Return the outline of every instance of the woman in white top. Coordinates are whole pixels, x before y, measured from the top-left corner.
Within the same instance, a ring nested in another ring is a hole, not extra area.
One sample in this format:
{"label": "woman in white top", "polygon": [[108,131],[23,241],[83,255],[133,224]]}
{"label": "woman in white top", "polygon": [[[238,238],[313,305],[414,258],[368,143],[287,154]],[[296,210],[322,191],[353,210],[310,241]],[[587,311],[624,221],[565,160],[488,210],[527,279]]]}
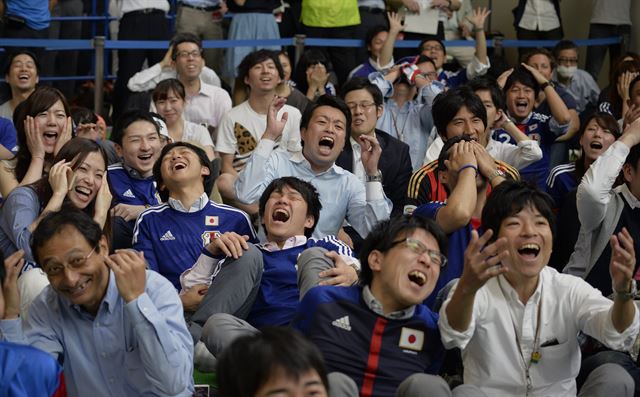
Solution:
{"label": "woman in white top", "polygon": [[171,138],[174,142],[181,141],[192,143],[204,149],[211,161],[215,158],[214,149],[214,144],[207,128],[199,124],[187,121],[183,117],[183,112],[186,98],[184,86],[178,79],[167,79],[160,82],[153,91],[152,96],[153,101],[158,113],[164,118]]}

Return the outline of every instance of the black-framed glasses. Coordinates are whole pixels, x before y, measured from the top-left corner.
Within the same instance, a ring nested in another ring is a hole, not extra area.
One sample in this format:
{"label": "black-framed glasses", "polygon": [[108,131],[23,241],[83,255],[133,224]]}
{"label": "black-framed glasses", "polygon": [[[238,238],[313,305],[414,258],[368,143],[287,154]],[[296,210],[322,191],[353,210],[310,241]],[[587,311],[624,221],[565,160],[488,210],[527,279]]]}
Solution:
{"label": "black-framed glasses", "polygon": [[432,250],[428,248],[420,241],[410,237],[391,243],[390,249],[399,244],[404,243],[406,247],[414,253],[420,255],[427,254],[430,260],[433,264],[441,267],[445,267],[447,263],[447,259],[445,255],[444,255],[438,251]]}
{"label": "black-framed glasses", "polygon": [[356,110],[359,107],[363,109],[363,111],[367,111],[371,109],[372,107],[376,105],[374,102],[363,102],[359,103],[353,102],[347,102],[347,107],[352,111]]}
{"label": "black-framed glasses", "polygon": [[94,247],[87,255],[83,256],[76,257],[68,259],[66,262],[58,263],[57,262],[49,263],[42,267],[42,269],[48,276],[53,277],[57,276],[63,273],[66,266],[74,270],[77,270],[83,267],[94,252],[97,246]]}
{"label": "black-framed glasses", "polygon": [[187,51],[181,51],[177,52],[176,56],[179,58],[187,58],[191,57],[196,59],[201,57],[202,53],[202,50],[194,50],[189,52]]}

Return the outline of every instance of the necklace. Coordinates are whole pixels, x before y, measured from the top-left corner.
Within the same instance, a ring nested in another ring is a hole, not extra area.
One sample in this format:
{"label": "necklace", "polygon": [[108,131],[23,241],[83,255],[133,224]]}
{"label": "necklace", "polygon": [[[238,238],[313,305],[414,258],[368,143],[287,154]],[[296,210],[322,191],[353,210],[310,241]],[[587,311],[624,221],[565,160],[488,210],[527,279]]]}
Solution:
{"label": "necklace", "polygon": [[[513,316],[511,308],[509,308],[509,312],[516,340],[516,345],[523,365],[526,385],[526,392],[525,396],[529,396],[532,392],[533,388],[530,372],[531,365],[539,363],[542,357],[540,349],[541,318],[542,306],[542,288],[541,290],[539,300],[537,307],[537,314],[536,327],[532,352],[528,362],[522,350],[517,330],[516,322]],[[498,283],[506,302],[507,300],[507,296],[503,288],[500,278],[498,278]]]}

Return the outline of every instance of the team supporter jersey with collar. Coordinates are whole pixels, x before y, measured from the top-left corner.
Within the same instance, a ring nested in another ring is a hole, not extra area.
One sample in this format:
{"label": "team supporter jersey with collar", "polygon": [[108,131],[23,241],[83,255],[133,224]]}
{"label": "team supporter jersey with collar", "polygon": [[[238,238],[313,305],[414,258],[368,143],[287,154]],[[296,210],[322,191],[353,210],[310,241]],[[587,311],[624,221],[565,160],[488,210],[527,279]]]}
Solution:
{"label": "team supporter jersey with collar", "polygon": [[[550,149],[556,138],[567,131],[569,124],[563,125],[558,125],[556,121],[551,116],[542,114],[533,111],[526,119],[516,125],[523,133],[532,139],[538,141],[543,153],[543,158],[520,170],[521,175],[523,180],[527,180],[536,183],[543,191],[546,187],[546,181],[550,170],[549,166]],[[516,145],[516,142],[505,130],[499,129],[494,131],[493,138],[501,142],[508,142]]]}
{"label": "team supporter jersey with collar", "polygon": [[142,205],[155,206],[162,202],[157,192],[155,180],[153,176],[146,178],[138,178],[134,176],[127,170],[123,164],[115,164],[108,167],[107,177],[109,183],[109,187],[113,197],[113,204]]}
{"label": "team supporter jersey with collar", "polygon": [[[470,241],[473,221],[472,222],[447,235],[448,240],[447,263],[445,267],[441,268],[439,277],[434,290],[424,302],[427,306],[432,307],[439,291],[450,281],[461,276],[464,265],[464,253]],[[435,220],[439,210],[447,204],[435,201],[420,206],[415,209],[413,213],[414,216],[421,216]],[[479,222],[476,222],[476,228],[479,227]]]}
{"label": "team supporter jersey with collar", "polygon": [[249,235],[249,242],[257,242],[256,236],[247,214],[233,207],[208,201],[202,209],[194,212],[181,212],[166,204],[151,208],[141,213],[136,222],[133,234],[133,248],[144,253],[150,269],[154,270],[165,276],[174,285],[176,289],[180,289],[179,275],[194,264],[199,256],[203,247],[210,243],[214,238],[226,232],[232,231],[242,235]]}
{"label": "team supporter jersey with collar", "polygon": [[[437,175],[438,161],[437,159],[426,164],[413,173],[410,179],[407,194],[406,204],[412,206],[417,206],[428,203],[432,201],[438,201],[442,202],[446,201],[448,195],[444,186],[440,181]],[[517,169],[510,165],[502,161],[494,160],[497,168],[505,173],[505,177],[515,180],[520,180],[520,175]]]}
{"label": "team supporter jersey with collar", "polygon": [[337,371],[343,373],[355,381],[358,386],[361,396],[393,396],[400,383],[409,376],[418,373],[437,374],[441,365],[444,353],[437,327],[438,315],[423,305],[417,305],[409,318],[399,319],[383,317],[370,309],[363,296],[363,288],[359,286],[349,287],[320,286],[310,290],[300,303],[293,325],[317,345],[322,352],[328,372]]}
{"label": "team supporter jersey with collar", "polygon": [[297,274],[297,267],[296,263],[299,255],[308,248],[319,247],[344,255],[353,256],[351,249],[334,236],[328,236],[319,240],[311,238],[305,244],[281,250],[271,251],[261,245],[257,245],[263,255],[264,270],[261,281],[260,288],[249,315],[247,321],[257,328],[268,325],[273,326],[285,326],[291,322],[300,301]]}

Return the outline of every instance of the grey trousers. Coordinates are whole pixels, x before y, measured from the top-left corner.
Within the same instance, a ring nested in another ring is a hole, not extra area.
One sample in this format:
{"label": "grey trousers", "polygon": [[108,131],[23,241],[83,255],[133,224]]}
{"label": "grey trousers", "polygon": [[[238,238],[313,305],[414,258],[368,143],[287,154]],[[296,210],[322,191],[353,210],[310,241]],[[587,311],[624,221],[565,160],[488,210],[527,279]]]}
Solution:
{"label": "grey trousers", "polygon": [[[234,336],[239,323],[235,322],[219,324],[215,321],[209,322],[215,314],[228,314],[242,321],[247,318],[258,293],[263,272],[263,261],[261,251],[249,243],[249,249],[238,259],[227,258],[222,264],[219,272],[214,279],[205,296],[195,312],[187,318],[190,331],[194,340],[194,344],[201,339],[214,355],[219,351],[218,342],[224,340],[226,343],[245,333],[241,331]],[[300,292],[300,300],[305,295],[307,291],[317,285],[321,279],[318,274],[322,271],[334,266],[333,261],[325,256],[327,249],[315,247],[304,250],[298,258],[297,265],[298,284]],[[218,341],[210,346],[206,343],[207,339]],[[207,327],[207,335],[214,333],[213,337],[203,336]],[[219,336],[219,334],[229,332],[229,336]],[[241,323],[249,325],[245,320]]]}
{"label": "grey trousers", "polygon": [[[604,396],[631,397],[634,395],[635,384],[633,379],[624,368],[617,364],[603,364],[592,371],[588,376],[578,394],[578,397],[600,397]],[[453,397],[490,397],[479,388],[472,385],[465,384],[457,387],[453,391]]]}
{"label": "grey trousers", "polygon": [[[410,376],[401,383],[395,393],[395,397],[422,397],[426,396],[433,397],[451,397],[452,395],[450,388],[444,379],[439,376],[419,373]],[[334,372],[328,375],[330,390],[329,397],[358,397],[360,394],[355,381],[342,373]]]}

